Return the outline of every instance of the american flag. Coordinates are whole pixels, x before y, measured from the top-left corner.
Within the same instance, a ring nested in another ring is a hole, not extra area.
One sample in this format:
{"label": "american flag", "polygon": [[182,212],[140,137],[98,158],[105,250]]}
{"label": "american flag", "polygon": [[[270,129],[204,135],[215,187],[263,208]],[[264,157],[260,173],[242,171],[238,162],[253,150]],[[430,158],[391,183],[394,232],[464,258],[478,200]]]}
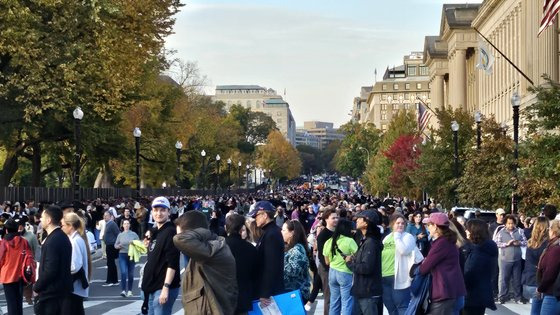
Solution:
{"label": "american flag", "polygon": [[418,104],[418,128],[420,133],[422,133],[427,126],[428,123],[432,115],[430,111],[420,102]]}
{"label": "american flag", "polygon": [[549,26],[553,25],[557,14],[560,8],[560,0],[545,0],[543,7],[543,16],[540,23],[540,26],[538,34],[539,35]]}

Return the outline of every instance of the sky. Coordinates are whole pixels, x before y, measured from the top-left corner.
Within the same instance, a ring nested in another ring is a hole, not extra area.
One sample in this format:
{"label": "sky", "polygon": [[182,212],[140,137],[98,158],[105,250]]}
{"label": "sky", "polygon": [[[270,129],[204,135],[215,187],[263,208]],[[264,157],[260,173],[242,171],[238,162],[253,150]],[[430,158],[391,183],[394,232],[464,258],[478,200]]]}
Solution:
{"label": "sky", "polygon": [[297,126],[303,126],[303,122],[314,120],[333,122],[336,127],[349,121],[354,97],[359,96],[360,87],[374,84],[374,72],[377,68],[377,80],[381,79],[386,68],[402,64],[404,55],[414,51],[423,51],[424,36],[439,34],[443,3],[478,3],[482,1],[424,0],[188,0],[182,0],[185,5],[177,16],[173,34],[166,39],[166,48],[177,51],[174,57],[197,63],[201,73],[208,78],[207,94],[214,94],[215,85],[254,84],[274,89],[288,101]]}

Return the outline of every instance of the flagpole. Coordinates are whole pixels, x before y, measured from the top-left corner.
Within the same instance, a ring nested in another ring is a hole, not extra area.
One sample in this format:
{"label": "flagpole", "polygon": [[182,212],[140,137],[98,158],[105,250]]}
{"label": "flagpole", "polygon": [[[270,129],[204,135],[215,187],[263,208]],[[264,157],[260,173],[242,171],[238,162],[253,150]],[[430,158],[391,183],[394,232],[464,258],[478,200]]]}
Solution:
{"label": "flagpole", "polygon": [[489,40],[475,27],[474,26],[474,30],[487,42],[503,57],[505,58],[507,62],[515,68],[526,80],[534,86],[534,84],[532,80],[517,66],[503,53]]}
{"label": "flagpole", "polygon": [[416,99],[419,101],[429,110],[435,115],[437,116],[437,114],[429,107],[427,103],[426,103],[417,96],[416,95]]}

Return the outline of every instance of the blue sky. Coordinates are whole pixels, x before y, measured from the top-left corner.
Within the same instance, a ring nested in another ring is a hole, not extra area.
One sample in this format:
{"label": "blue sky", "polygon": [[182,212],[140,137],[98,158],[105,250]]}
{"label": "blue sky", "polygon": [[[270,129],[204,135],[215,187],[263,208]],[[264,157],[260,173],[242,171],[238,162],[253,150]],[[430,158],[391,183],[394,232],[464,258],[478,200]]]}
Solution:
{"label": "blue sky", "polygon": [[386,67],[401,64],[403,56],[413,51],[423,51],[424,35],[438,35],[441,19],[442,3],[479,3],[480,1],[406,0],[254,0],[225,1],[213,0],[184,1],[185,5],[177,16],[174,34],[167,39],[167,48],[177,50],[176,57],[189,61],[197,62],[201,72],[208,77],[207,94],[213,94],[215,85],[230,84],[255,84],[274,89],[280,93],[287,92],[285,98],[289,103],[297,125],[303,125],[304,121],[317,120],[334,122],[337,126],[348,121],[353,99],[359,92],[361,86],[373,84],[375,68],[380,79]]}

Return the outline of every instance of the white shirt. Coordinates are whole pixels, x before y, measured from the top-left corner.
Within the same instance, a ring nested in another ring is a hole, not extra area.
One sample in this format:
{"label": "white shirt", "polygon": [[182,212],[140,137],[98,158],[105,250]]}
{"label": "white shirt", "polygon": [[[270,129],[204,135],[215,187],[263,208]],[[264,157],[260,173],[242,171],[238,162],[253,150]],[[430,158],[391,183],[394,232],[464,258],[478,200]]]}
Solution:
{"label": "white shirt", "polygon": [[[83,268],[85,273],[86,278],[88,278],[88,258],[87,251],[85,243],[83,239],[76,230],[72,235],[69,236],[72,246],[71,274],[74,274],[80,270],[80,268]],[[89,287],[85,289],[83,288],[80,280],[79,279],[73,282],[73,294],[83,297],[88,297],[89,293]]]}

